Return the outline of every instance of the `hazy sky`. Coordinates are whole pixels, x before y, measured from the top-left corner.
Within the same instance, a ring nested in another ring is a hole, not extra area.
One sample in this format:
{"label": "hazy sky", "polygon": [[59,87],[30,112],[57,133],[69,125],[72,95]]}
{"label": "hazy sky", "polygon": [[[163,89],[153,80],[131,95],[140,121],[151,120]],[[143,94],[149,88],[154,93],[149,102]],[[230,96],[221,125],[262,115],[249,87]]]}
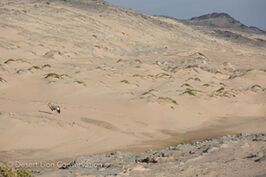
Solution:
{"label": "hazy sky", "polygon": [[151,14],[162,15],[166,15],[178,18],[179,19],[188,19],[195,16],[199,16],[205,14],[213,12],[225,12],[232,16],[243,23],[249,26],[256,26],[266,31],[266,0],[107,0],[107,1],[120,6],[127,7],[146,13]]}

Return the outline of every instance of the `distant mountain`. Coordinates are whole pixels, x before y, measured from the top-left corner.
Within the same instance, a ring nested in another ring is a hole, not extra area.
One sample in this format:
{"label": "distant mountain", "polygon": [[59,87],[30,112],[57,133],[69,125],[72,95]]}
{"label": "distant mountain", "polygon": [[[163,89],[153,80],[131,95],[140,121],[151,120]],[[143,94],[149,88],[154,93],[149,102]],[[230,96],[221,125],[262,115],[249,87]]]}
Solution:
{"label": "distant mountain", "polygon": [[198,30],[200,30],[207,34],[227,40],[240,44],[248,44],[256,46],[261,46],[265,47],[266,45],[266,41],[264,37],[251,37],[254,35],[261,35],[265,36],[266,32],[256,27],[251,26],[247,26],[238,21],[228,14],[224,13],[219,13],[216,12],[208,14],[197,17],[194,17],[190,19],[186,20],[181,20],[173,17],[165,16],[158,16],[161,17],[171,19],[176,21],[181,22],[186,25],[189,25]]}
{"label": "distant mountain", "polygon": [[207,25],[212,26],[226,28],[238,27],[242,27],[246,26],[244,25],[229,15],[225,13],[210,13],[212,14],[208,14],[197,17],[194,17],[190,19],[190,22],[201,25]]}
{"label": "distant mountain", "polygon": [[198,17],[194,17],[190,19],[193,20],[201,20],[213,18],[217,18],[222,17],[229,18],[233,19],[231,16],[225,13],[221,13],[213,12],[215,13],[206,14]]}
{"label": "distant mountain", "polygon": [[237,29],[246,31],[251,32],[264,33],[266,32],[256,27],[250,27],[243,24],[229,15],[225,13],[219,13],[213,12],[215,13],[212,13],[204,15],[198,17],[194,17],[187,21],[191,24],[201,26],[205,26],[222,28],[226,28]]}

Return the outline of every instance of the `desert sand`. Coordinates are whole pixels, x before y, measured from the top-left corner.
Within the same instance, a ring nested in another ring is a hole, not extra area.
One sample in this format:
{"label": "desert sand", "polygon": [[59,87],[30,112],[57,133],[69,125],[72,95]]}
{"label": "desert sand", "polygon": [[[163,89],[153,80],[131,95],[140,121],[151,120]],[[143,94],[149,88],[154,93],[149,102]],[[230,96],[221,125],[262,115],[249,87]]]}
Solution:
{"label": "desert sand", "polygon": [[[208,31],[165,17],[150,16],[111,5],[103,1],[77,1],[1,0],[0,5],[0,120],[0,160],[47,161],[72,158],[78,156],[119,150],[141,151],[145,149],[163,147],[186,140],[243,132],[254,133],[266,133],[266,55],[265,34],[233,30],[229,30],[245,37],[244,41],[232,40],[211,34],[212,28]],[[47,105],[50,102],[60,104],[61,114],[51,111]]]}

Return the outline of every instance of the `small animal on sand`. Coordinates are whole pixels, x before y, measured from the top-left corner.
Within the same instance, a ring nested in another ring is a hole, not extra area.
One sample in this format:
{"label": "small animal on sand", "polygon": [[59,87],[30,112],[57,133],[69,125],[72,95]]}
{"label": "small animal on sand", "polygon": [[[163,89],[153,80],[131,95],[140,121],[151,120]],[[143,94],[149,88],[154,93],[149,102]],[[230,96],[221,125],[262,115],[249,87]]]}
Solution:
{"label": "small animal on sand", "polygon": [[61,110],[59,105],[51,103],[48,103],[48,107],[52,110],[50,111],[57,111],[58,114],[60,114]]}

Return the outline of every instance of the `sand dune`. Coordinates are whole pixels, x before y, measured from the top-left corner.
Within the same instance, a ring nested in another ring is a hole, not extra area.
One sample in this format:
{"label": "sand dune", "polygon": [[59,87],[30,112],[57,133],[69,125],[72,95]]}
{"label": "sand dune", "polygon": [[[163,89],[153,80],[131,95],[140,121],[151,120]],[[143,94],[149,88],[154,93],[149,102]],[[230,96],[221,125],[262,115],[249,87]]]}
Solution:
{"label": "sand dune", "polygon": [[[236,42],[212,35],[194,27],[168,18],[149,16],[130,10],[118,8],[101,1],[77,1],[1,0],[0,5],[0,101],[1,108],[0,123],[0,160],[52,160],[69,158],[80,155],[104,152],[117,149],[128,149],[133,150],[164,146],[182,139],[190,138],[191,132],[198,131],[200,136],[210,136],[221,134],[243,132],[266,132],[266,51],[264,46]],[[47,102],[55,102],[61,106],[62,112],[58,114],[49,110]],[[261,36],[266,38],[264,34],[255,34]]]}

